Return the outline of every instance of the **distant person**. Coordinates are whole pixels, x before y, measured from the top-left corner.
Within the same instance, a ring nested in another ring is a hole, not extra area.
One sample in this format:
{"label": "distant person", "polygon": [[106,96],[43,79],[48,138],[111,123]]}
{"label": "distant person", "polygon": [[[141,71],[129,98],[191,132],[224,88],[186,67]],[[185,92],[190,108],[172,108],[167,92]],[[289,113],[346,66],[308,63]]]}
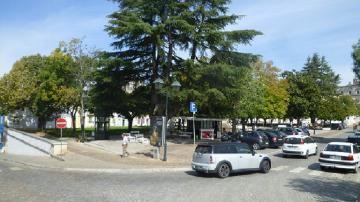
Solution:
{"label": "distant person", "polygon": [[126,157],[130,155],[129,154],[127,150],[127,149],[129,142],[129,138],[128,134],[123,134],[123,140],[122,144],[123,152],[122,157]]}

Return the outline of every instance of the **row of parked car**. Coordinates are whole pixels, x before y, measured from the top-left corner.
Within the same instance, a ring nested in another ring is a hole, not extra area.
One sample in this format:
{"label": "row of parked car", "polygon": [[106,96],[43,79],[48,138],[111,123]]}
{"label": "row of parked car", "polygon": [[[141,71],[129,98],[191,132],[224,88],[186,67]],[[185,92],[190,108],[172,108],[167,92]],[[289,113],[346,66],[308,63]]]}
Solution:
{"label": "row of parked car", "polygon": [[[192,162],[192,169],[199,173],[216,173],[221,178],[227,177],[232,173],[247,170],[251,170],[260,171],[267,174],[271,168],[271,160],[269,156],[265,154],[257,154],[248,144],[244,143],[229,142],[225,143],[213,143],[208,144],[199,144],[194,151]],[[355,144],[347,142],[331,142],[326,145],[324,149],[320,154],[319,161],[321,169],[335,168],[350,169],[357,173],[360,165],[360,150]],[[310,137],[302,135],[293,135],[286,137],[289,141],[282,146],[283,157],[290,155],[298,155],[307,157],[311,154],[317,155],[318,151],[317,144]]]}
{"label": "row of parked car", "polygon": [[[269,172],[271,168],[271,160],[269,156],[265,154],[257,154],[255,150],[260,148],[269,146],[276,147],[282,146],[282,154],[284,158],[291,156],[302,156],[307,159],[310,155],[318,156],[318,146],[314,139],[305,133],[301,134],[289,134],[284,133],[279,130],[264,129],[243,133],[237,133],[233,135],[229,134],[223,136],[223,142],[219,143],[213,142],[206,144],[199,144],[194,151],[192,162],[192,169],[199,173],[216,173],[219,177],[224,178],[230,175],[230,173],[248,170],[256,170],[265,173]],[[360,131],[356,131],[353,138],[351,135],[348,139],[349,142],[332,142],[327,144],[319,156],[319,163],[322,170],[330,168],[337,168],[353,170],[355,173],[358,172],[360,164],[360,150],[357,142],[349,140],[360,140]]]}
{"label": "row of parked car", "polygon": [[246,143],[252,147],[252,149],[256,150],[265,148],[270,147],[276,148],[282,146],[285,141],[285,137],[292,135],[300,135],[310,136],[309,130],[305,128],[301,128],[283,127],[285,128],[271,129],[259,129],[255,131],[239,132],[234,134],[230,133],[224,134],[221,138],[221,142],[241,142]]}

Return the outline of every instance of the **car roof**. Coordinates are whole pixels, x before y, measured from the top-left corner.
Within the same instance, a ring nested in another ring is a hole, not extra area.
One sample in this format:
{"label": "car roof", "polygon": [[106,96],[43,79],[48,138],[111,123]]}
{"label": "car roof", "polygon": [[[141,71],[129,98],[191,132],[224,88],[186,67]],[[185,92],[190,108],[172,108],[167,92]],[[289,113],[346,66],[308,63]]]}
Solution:
{"label": "car roof", "polygon": [[331,142],[327,144],[332,145],[344,145],[349,146],[353,145],[353,143],[345,142]]}
{"label": "car roof", "polygon": [[285,138],[305,138],[309,136],[304,135],[290,135]]}
{"label": "car roof", "polygon": [[212,146],[225,145],[240,144],[245,144],[247,143],[235,142],[210,142],[208,143],[200,143],[196,146]]}

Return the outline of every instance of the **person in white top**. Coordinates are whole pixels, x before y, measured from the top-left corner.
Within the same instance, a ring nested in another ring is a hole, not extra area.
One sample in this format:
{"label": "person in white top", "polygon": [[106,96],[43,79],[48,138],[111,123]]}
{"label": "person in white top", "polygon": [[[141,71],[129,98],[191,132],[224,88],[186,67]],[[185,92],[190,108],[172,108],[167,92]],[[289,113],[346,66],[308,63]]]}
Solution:
{"label": "person in white top", "polygon": [[123,152],[122,158],[123,157],[129,156],[129,154],[127,150],[128,145],[129,141],[129,139],[128,134],[123,134],[123,140],[122,144]]}

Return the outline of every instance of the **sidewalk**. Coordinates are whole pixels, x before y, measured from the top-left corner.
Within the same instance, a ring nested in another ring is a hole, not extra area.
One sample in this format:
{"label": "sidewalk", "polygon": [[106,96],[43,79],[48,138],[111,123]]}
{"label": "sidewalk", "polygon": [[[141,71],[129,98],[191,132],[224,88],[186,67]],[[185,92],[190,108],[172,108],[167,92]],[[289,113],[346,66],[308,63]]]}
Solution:
{"label": "sidewalk", "polygon": [[[20,164],[36,168],[61,170],[70,171],[77,171],[120,172],[125,169],[128,172],[148,172],[161,172],[185,170],[190,170],[190,167],[192,156],[195,146],[191,144],[177,144],[168,142],[168,160],[165,162],[161,160],[151,158],[150,152],[153,147],[149,145],[143,145],[139,143],[129,143],[128,150],[131,156],[124,158],[121,157],[122,151],[121,145],[122,141],[118,140],[96,141],[86,143],[82,143],[72,140],[68,140],[68,153],[60,158],[64,159],[62,161],[49,157],[41,157],[25,156],[5,154],[0,154],[0,161]],[[163,152],[161,148],[160,156],[163,157]]]}
{"label": "sidewalk", "polygon": [[[161,160],[152,158],[150,152],[154,147],[150,145],[144,145],[140,143],[130,143],[128,149],[130,156],[125,158],[121,158],[122,150],[122,140],[108,140],[94,141],[83,143],[77,142],[72,139],[68,139],[68,153],[60,158],[64,159],[62,161],[49,157],[40,157],[24,156],[5,154],[0,154],[0,161],[21,164],[35,168],[50,169],[65,171],[104,172],[118,173],[155,172],[167,172],[191,170],[190,166],[193,152],[196,146],[192,144],[192,140],[180,140],[182,139],[168,141],[167,161],[165,162]],[[341,131],[316,131],[315,137],[332,137],[344,133],[352,131],[352,129],[346,129]],[[160,154],[160,158],[163,159],[163,148],[161,148]]]}

